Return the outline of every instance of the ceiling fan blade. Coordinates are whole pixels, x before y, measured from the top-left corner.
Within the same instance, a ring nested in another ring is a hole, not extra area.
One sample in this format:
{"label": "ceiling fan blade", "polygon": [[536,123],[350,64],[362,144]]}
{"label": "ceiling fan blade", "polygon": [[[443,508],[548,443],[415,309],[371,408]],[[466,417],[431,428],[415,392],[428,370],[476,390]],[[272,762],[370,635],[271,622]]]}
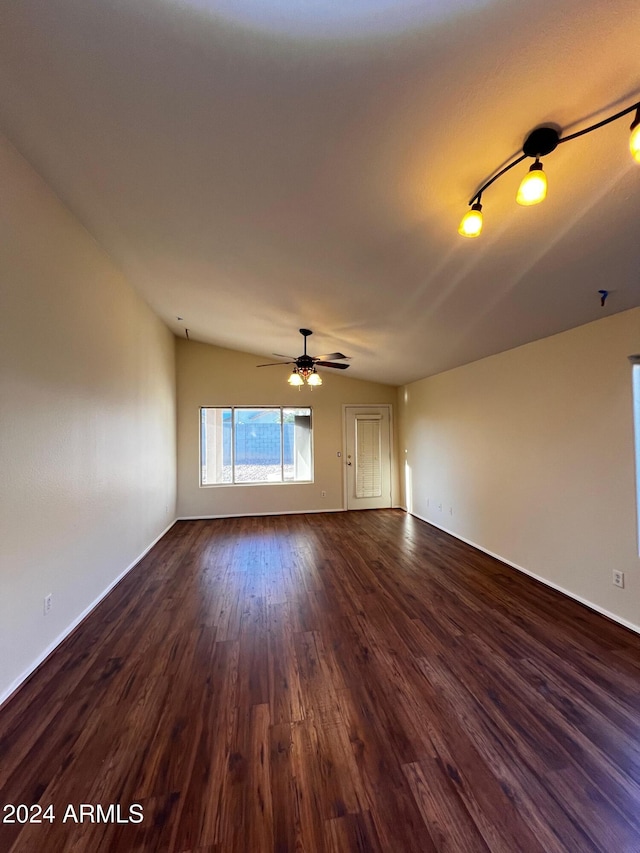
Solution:
{"label": "ceiling fan blade", "polygon": [[281,358],[289,359],[293,361],[295,358],[294,356],[281,354],[275,353],[271,354],[275,356]]}
{"label": "ceiling fan blade", "polygon": [[351,365],[347,364],[335,363],[328,361],[316,361],[315,364],[319,366],[340,369],[346,369]]}
{"label": "ceiling fan blade", "polygon": [[315,361],[331,361],[344,359],[348,359],[351,357],[346,356],[339,352],[333,353],[320,355],[314,358]]}
{"label": "ceiling fan blade", "polygon": [[290,364],[295,364],[295,361],[289,361],[285,362],[269,363],[257,365],[257,367],[274,366]]}

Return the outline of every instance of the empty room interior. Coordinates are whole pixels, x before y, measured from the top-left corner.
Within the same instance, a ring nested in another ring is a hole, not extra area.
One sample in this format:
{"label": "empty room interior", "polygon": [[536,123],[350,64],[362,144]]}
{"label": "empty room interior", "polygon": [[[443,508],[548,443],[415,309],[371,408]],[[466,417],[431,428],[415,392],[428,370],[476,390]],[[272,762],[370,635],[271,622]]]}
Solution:
{"label": "empty room interior", "polygon": [[0,850],[21,853],[165,851],[173,853],[487,853],[640,853],[640,119],[640,7],[629,0],[543,0],[535,6],[511,0],[364,0],[352,3],[235,0],[27,0],[4,4],[0,34],[0,524]]}

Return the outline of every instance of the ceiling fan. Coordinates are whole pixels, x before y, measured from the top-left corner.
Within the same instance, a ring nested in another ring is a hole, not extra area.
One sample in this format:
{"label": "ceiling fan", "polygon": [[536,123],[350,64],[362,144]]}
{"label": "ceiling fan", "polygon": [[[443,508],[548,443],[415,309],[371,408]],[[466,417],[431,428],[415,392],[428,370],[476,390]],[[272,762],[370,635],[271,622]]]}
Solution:
{"label": "ceiling fan", "polygon": [[293,364],[294,367],[288,381],[290,385],[300,386],[306,383],[312,386],[322,385],[322,379],[316,370],[316,366],[326,367],[344,370],[348,368],[348,364],[335,363],[335,360],[344,360],[350,358],[339,352],[317,356],[311,356],[307,354],[307,337],[313,334],[311,330],[303,328],[299,330],[304,339],[304,354],[296,357],[273,353],[276,357],[287,359],[287,361],[257,365],[258,367],[273,366],[284,364]]}

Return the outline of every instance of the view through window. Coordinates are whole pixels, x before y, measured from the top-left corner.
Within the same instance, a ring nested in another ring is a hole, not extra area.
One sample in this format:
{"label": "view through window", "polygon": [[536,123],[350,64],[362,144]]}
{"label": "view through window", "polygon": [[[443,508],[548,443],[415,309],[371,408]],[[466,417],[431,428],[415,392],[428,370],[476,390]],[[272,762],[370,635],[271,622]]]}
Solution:
{"label": "view through window", "polygon": [[200,430],[201,462],[201,485],[309,482],[313,480],[311,409],[274,407],[251,408],[239,407],[202,407]]}

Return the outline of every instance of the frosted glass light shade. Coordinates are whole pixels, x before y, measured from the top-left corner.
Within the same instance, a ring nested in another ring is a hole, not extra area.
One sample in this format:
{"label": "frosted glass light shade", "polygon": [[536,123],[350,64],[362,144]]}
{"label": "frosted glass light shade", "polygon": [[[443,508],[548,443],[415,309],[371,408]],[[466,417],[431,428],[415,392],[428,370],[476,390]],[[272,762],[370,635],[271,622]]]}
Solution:
{"label": "frosted glass light shade", "polygon": [[291,374],[288,379],[288,383],[293,386],[300,386],[304,384],[304,380],[297,371],[294,370]]}
{"label": "frosted glass light shade", "polygon": [[640,123],[633,127],[632,125],[632,129],[630,139],[630,151],[633,157],[636,162],[640,163]]}
{"label": "frosted glass light shade", "polygon": [[458,230],[459,234],[466,237],[476,237],[480,235],[483,225],[483,220],[482,207],[480,203],[476,203],[472,207],[464,216],[461,221]]}
{"label": "frosted glass light shade", "polygon": [[547,178],[542,168],[542,164],[536,161],[521,181],[517,194],[516,199],[519,204],[524,206],[528,206],[536,204],[542,201],[546,198],[547,190]]}

